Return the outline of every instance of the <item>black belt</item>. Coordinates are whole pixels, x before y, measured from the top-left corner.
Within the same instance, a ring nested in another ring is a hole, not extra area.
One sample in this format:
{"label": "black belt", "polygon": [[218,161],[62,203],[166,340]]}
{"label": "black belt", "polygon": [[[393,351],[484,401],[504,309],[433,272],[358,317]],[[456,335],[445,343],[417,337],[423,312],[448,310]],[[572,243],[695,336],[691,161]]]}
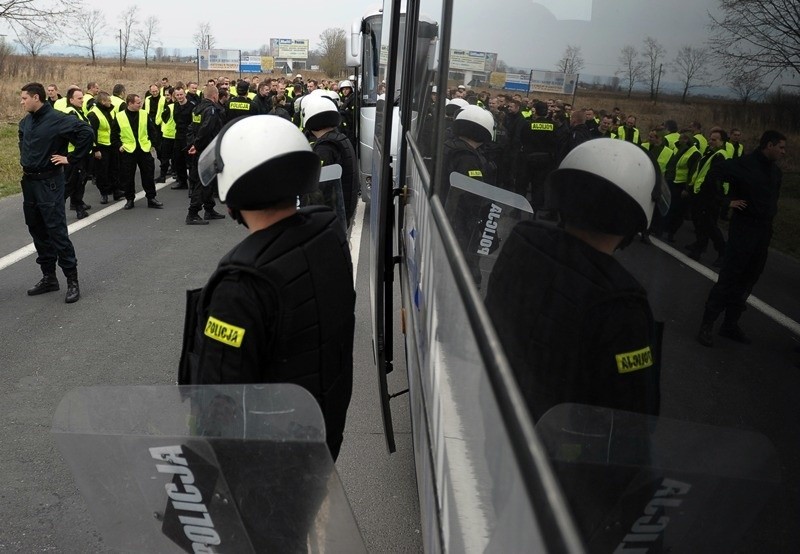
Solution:
{"label": "black belt", "polygon": [[61,173],[61,168],[54,169],[50,169],[42,171],[28,171],[23,168],[23,177],[24,177],[30,180],[43,180],[51,178]]}

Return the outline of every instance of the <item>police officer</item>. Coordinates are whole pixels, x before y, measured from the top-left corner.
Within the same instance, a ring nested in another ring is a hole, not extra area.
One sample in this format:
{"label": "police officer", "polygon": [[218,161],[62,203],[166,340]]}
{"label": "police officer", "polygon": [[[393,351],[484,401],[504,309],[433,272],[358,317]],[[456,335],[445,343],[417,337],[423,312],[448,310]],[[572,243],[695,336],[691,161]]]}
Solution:
{"label": "police officer", "polygon": [[697,339],[703,346],[712,347],[713,325],[721,313],[725,314],[719,334],[740,343],[747,344],[751,342],[738,323],[746,305],[746,301],[765,266],[768,254],[782,181],[782,173],[776,162],[785,156],[786,146],[786,136],[776,131],[770,130],[763,133],[758,147],[754,152],[723,163],[721,169],[722,178],[731,182],[729,207],[733,208],[727,248],[717,283],[712,287],[707,300],[700,330]]}
{"label": "police officer", "polygon": [[486,204],[480,196],[460,193],[457,198],[451,198],[451,173],[458,173],[491,185],[496,185],[497,170],[488,154],[488,147],[491,143],[494,131],[494,118],[490,112],[474,105],[467,105],[458,112],[453,123],[452,132],[455,137],[445,140],[443,154],[443,178],[439,191],[440,196],[474,280],[479,285],[482,279],[480,268],[480,257],[470,245],[476,229],[481,227],[485,216]]}
{"label": "police officer", "polygon": [[709,240],[711,240],[718,255],[714,265],[718,267],[722,265],[725,242],[717,223],[721,207],[722,183],[720,174],[721,164],[725,161],[724,138],[721,131],[715,131],[710,133],[706,150],[698,164],[698,168],[693,178],[690,198],[693,222],[695,227],[696,237],[695,243],[688,245],[689,257],[695,260],[699,260],[706,249]]}
{"label": "police officer", "polygon": [[230,98],[226,106],[226,121],[230,122],[240,117],[258,114],[258,110],[252,99],[248,96],[249,88],[249,84],[244,80],[240,80],[236,86],[236,95]]}
{"label": "police officer", "polygon": [[175,126],[175,141],[173,151],[173,164],[176,182],[170,188],[174,190],[179,189],[188,190],[188,173],[190,161],[187,152],[188,148],[187,139],[188,130],[192,124],[193,111],[197,104],[191,99],[189,94],[183,87],[174,88],[174,98],[172,116]]}
{"label": "police officer", "polygon": [[690,193],[689,188],[693,180],[701,156],[695,145],[691,130],[685,129],[680,132],[675,153],[668,162],[665,171],[665,180],[670,188],[672,200],[667,218],[667,239],[670,243],[675,242],[674,236],[682,225],[690,202]]}
{"label": "police officer", "polygon": [[121,144],[118,150],[120,157],[120,180],[125,193],[126,203],[122,209],[129,210],[134,208],[135,188],[135,174],[138,166],[140,174],[142,187],[147,199],[147,208],[163,209],[163,203],[156,199],[156,191],[154,179],[155,166],[152,154],[153,138],[156,134],[154,123],[141,108],[142,104],[140,96],[135,94],[129,94],[126,99],[126,108],[116,114],[115,123],[119,133]]}
{"label": "police officer", "polygon": [[[76,163],[88,156],[93,140],[93,134],[89,126],[76,118],[57,112],[46,100],[44,86],[39,83],[29,83],[21,88],[21,103],[27,114],[19,123],[20,162],[23,174],[21,181],[25,221],[37,252],[37,262],[40,266],[43,278],[26,293],[31,296],[59,290],[59,284],[55,274],[57,262],[67,279],[67,293],[64,302],[75,303],[80,297],[75,250],[68,236],[64,206],[64,178],[61,166]],[[67,152],[68,142],[74,145],[72,152]]]}
{"label": "police officer", "polygon": [[614,140],[590,140],[573,149],[548,179],[548,207],[559,211],[564,228],[534,221],[519,222],[505,242],[489,279],[486,305],[530,412],[538,420],[550,407],[567,402],[595,405],[656,415],[659,409],[659,388],[653,317],[644,288],[612,257],[614,252],[630,242],[636,234],[648,228],[655,207],[654,199],[663,191],[657,170],[641,149],[626,142]]}
{"label": "police officer", "polygon": [[226,126],[200,159],[202,182],[208,189],[216,182],[221,200],[225,202],[232,217],[248,228],[249,235],[220,261],[219,266],[197,299],[195,332],[186,345],[189,350],[182,358],[180,381],[194,384],[293,383],[305,388],[317,399],[325,419],[327,444],[335,460],[342,442],[346,415],[352,391],[352,354],[354,330],[354,301],[352,266],[346,237],[333,212],[323,207],[296,208],[296,198],[317,189],[321,164],[301,132],[283,118],[262,115],[240,119]]}
{"label": "police officer", "polygon": [[342,115],[342,131],[352,143],[355,149],[356,144],[355,129],[355,96],[353,83],[349,80],[344,80],[339,83],[339,94],[341,98],[340,112]]}
{"label": "police officer", "polygon": [[[89,216],[87,212],[92,207],[83,201],[85,190],[87,163],[89,159],[88,157],[67,165],[65,172],[65,199],[69,199],[70,203],[70,209],[75,211],[79,220]],[[75,117],[83,123],[88,124],[88,121],[83,111],[83,93],[81,89],[71,88],[67,95],[68,106],[63,111],[67,114]],[[68,152],[74,151],[74,146],[71,142],[68,146]]]}
{"label": "police officer", "polygon": [[516,181],[517,193],[526,197],[530,185],[532,205],[539,210],[544,205],[545,197],[545,181],[550,172],[558,166],[558,156],[564,145],[563,137],[558,131],[558,124],[547,117],[548,113],[548,106],[543,102],[537,102],[533,105],[535,116],[529,121],[524,123],[520,129],[521,158],[518,176]]}
{"label": "police officer", "polygon": [[[219,92],[215,85],[207,85],[203,92],[203,99],[194,109],[192,113],[192,122],[187,135],[188,153],[190,162],[189,173],[190,197],[190,203],[186,220],[186,225],[204,225],[214,219],[224,219],[223,215],[214,210],[213,187],[201,187],[198,169],[198,161],[200,156],[223,127],[225,118],[224,109],[218,104]],[[198,217],[201,209],[205,209],[204,218]]]}
{"label": "police officer", "polygon": [[321,94],[311,94],[303,97],[302,110],[303,127],[312,134],[312,149],[320,157],[323,166],[340,165],[342,169],[341,179],[333,182],[320,183],[323,204],[328,206],[336,212],[345,230],[351,224],[358,200],[358,181],[355,153],[349,140],[338,128],[342,120],[337,107],[332,100]]}
{"label": "police officer", "polygon": [[[110,163],[113,157],[113,149],[119,149],[118,127],[113,126],[115,117],[109,94],[102,91],[96,95],[94,105],[87,115],[87,119],[95,132],[94,155],[94,169],[97,186],[101,194],[101,204],[109,204],[109,195],[113,195],[114,200],[120,200],[125,195],[114,189],[111,173]],[[113,134],[114,129],[117,134]]]}

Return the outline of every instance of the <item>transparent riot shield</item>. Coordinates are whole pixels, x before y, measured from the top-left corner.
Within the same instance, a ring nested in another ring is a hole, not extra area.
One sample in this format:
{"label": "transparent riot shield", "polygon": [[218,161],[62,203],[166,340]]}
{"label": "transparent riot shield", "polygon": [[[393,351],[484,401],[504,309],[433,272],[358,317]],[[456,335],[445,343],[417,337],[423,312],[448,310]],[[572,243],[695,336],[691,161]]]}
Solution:
{"label": "transparent riot shield", "polygon": [[501,244],[518,222],[534,218],[533,209],[525,197],[515,193],[471,178],[462,174],[453,172],[449,177],[449,188],[445,199],[444,208],[466,260],[472,276],[479,288],[488,279],[498,255]]}
{"label": "transparent riot shield", "polygon": [[54,417],[52,433],[109,547],[130,552],[365,552],[363,543],[325,442],[324,422],[317,403],[306,390],[293,385],[91,387],[72,390],[61,400]]}
{"label": "transparent riot shield", "polygon": [[536,431],[548,453],[589,552],[740,552],[740,542],[781,481],[777,452],[767,438],[755,432],[718,427],[578,404],[561,404],[546,412],[536,425]]}

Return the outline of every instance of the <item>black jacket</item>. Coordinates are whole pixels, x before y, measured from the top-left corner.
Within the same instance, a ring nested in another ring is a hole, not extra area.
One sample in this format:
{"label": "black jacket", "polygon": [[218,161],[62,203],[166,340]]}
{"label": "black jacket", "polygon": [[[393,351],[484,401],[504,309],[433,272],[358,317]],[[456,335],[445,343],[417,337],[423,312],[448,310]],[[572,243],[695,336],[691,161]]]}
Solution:
{"label": "black jacket", "polygon": [[[199,155],[217,135],[225,123],[225,110],[219,105],[206,98],[205,98],[193,109],[193,122],[188,131],[187,136],[187,145],[194,145]],[[195,120],[199,117],[199,123]]]}
{"label": "black jacket", "polygon": [[639,284],[612,256],[600,252],[562,230],[530,222],[517,224],[503,246],[489,281],[485,303],[524,397],[533,416],[538,419],[550,408],[561,403],[572,402],[657,415],[659,408],[658,358],[654,348],[654,321],[645,292]]}
{"label": "black jacket", "polygon": [[777,212],[777,206],[782,180],[782,172],[779,166],[765,157],[761,151],[757,150],[749,154],[724,162],[721,169],[724,180],[729,182],[731,186],[729,193],[729,198],[746,200],[747,206],[742,210],[733,210],[734,218],[743,218],[771,223]]}
{"label": "black jacket", "polygon": [[[67,114],[54,110],[50,104],[44,103],[40,109],[27,115],[20,121],[18,133],[20,153],[20,163],[25,172],[40,172],[50,170],[55,168],[50,159],[53,154],[67,155],[70,165],[86,158],[90,151],[94,141],[94,134],[90,126],[82,120]],[[68,154],[67,150],[69,142],[73,144],[74,150]]]}
{"label": "black jacket", "polygon": [[347,239],[328,208],[303,208],[298,213],[247,237],[221,260],[217,271],[203,290],[197,309],[197,326],[190,358],[192,384],[294,383],[308,390],[319,402],[326,423],[326,438],[334,460],[339,450],[352,388],[355,292],[353,288],[352,267]]}
{"label": "black jacket", "polygon": [[189,129],[192,123],[192,114],[197,104],[191,100],[187,100],[187,102],[182,105],[176,102],[173,114],[176,126],[176,141],[186,142],[186,140]]}

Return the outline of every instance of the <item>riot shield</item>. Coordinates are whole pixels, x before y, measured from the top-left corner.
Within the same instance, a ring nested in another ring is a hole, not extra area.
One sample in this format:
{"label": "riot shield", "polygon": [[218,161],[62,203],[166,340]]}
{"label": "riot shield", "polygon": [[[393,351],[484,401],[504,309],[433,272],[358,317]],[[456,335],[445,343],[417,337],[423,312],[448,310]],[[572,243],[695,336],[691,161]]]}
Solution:
{"label": "riot shield", "polygon": [[462,174],[453,172],[449,177],[449,187],[444,204],[444,208],[466,260],[474,280],[479,288],[491,273],[502,243],[518,222],[534,218],[534,212],[526,198],[513,192],[476,180]]}
{"label": "riot shield", "polygon": [[548,453],[589,552],[736,552],[740,541],[780,483],[780,472],[776,450],[767,438],[755,432],[717,427],[579,404],[561,404],[546,412],[536,425],[537,433]]}
{"label": "riot shield", "polygon": [[315,398],[299,386],[267,385],[100,387],[78,388],[68,393],[57,407],[52,429],[59,447],[108,546],[125,552],[365,552],[365,548],[325,442],[325,426]]}

